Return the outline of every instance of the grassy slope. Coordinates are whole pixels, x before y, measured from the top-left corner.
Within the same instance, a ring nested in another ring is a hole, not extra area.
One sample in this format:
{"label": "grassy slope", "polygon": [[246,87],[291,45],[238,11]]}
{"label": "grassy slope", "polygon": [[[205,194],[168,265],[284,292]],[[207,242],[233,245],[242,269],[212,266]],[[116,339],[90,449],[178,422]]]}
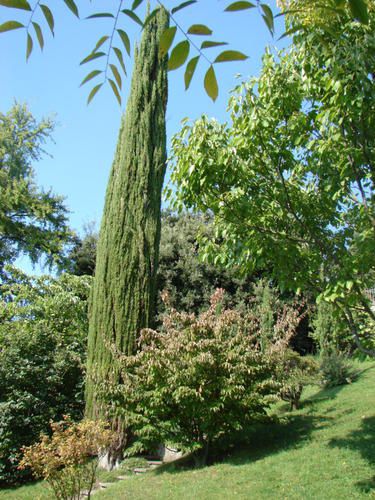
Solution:
{"label": "grassy slope", "polygon": [[[355,384],[320,392],[315,388],[307,392],[302,409],[286,415],[287,419],[282,423],[257,429],[252,436],[247,436],[250,442],[227,456],[223,462],[198,470],[180,470],[167,467],[119,482],[95,495],[94,499],[159,499],[180,498],[187,499],[242,498],[269,499],[340,499],[375,498],[375,367],[373,363],[361,364],[363,372]],[[38,484],[12,490],[0,491],[0,499],[34,500],[47,498],[42,485]]]}

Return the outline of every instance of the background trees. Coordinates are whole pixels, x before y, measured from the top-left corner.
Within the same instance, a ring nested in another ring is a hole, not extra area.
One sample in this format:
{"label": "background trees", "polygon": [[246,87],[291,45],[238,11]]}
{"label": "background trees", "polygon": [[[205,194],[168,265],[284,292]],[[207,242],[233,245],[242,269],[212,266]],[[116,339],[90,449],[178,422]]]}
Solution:
{"label": "background trees", "polygon": [[30,477],[30,470],[20,472],[17,468],[20,457],[20,447],[34,443],[38,439],[41,432],[48,432],[50,420],[60,420],[63,415],[70,414],[73,419],[82,418],[84,406],[84,368],[86,356],[87,332],[87,301],[91,279],[87,276],[83,278],[64,274],[59,279],[48,276],[34,278],[14,269],[8,268],[0,288],[0,483],[11,483]]}
{"label": "background trees", "polygon": [[[282,287],[297,291],[310,289],[320,299],[334,303],[344,314],[357,344],[358,340],[354,311],[365,311],[370,321],[374,319],[363,290],[373,282],[375,241],[374,208],[374,154],[373,127],[375,100],[373,68],[375,60],[374,43],[374,12],[371,3],[369,26],[353,22],[345,11],[331,23],[331,31],[312,27],[296,36],[290,53],[280,53],[278,59],[267,52],[264,57],[261,76],[237,88],[230,102],[232,124],[222,125],[203,117],[192,125],[186,124],[173,141],[175,169],[172,179],[177,185],[176,202],[197,210],[214,212],[215,233],[206,246],[207,255],[229,266],[236,264],[249,271],[261,267],[268,269],[273,277]],[[298,13],[290,17],[291,25],[299,23]]]}
{"label": "background trees", "polygon": [[43,255],[47,257],[47,261],[60,260],[64,245],[70,239],[71,234],[67,224],[67,210],[63,203],[63,198],[55,195],[50,191],[45,191],[36,185],[32,163],[38,161],[44,153],[43,145],[51,136],[54,126],[52,120],[44,119],[39,122],[34,118],[25,105],[15,104],[7,114],[0,114],[0,275],[6,262],[11,263],[21,254],[27,254],[34,263]]}

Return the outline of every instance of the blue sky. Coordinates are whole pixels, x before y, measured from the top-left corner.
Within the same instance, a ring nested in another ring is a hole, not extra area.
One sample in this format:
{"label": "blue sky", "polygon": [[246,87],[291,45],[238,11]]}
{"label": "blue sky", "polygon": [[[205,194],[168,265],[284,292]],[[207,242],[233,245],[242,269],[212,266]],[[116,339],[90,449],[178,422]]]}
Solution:
{"label": "blue sky", "polygon": [[[77,20],[60,1],[53,0],[55,17],[55,39],[51,36],[47,27],[42,23],[45,36],[45,47],[43,53],[34,43],[34,49],[29,61],[25,62],[26,35],[24,30],[17,30],[0,35],[0,55],[2,63],[2,76],[0,80],[0,112],[6,112],[15,101],[26,102],[35,117],[55,116],[57,124],[53,137],[55,142],[48,144],[46,149],[53,157],[46,157],[35,166],[38,184],[65,197],[73,229],[80,232],[84,224],[93,221],[100,223],[108,175],[114,155],[121,115],[124,109],[131,72],[131,61],[127,61],[128,78],[125,82],[123,104],[120,108],[109,87],[102,88],[90,105],[85,105],[91,83],[79,88],[79,84],[89,71],[101,68],[105,59],[79,67],[79,62],[90,52],[101,35],[110,34],[112,19]],[[213,31],[212,40],[231,42],[228,48],[238,49],[250,56],[246,62],[221,64],[216,66],[220,88],[218,100],[213,104],[203,91],[203,76],[207,67],[204,63],[199,67],[189,90],[185,93],[182,70],[177,70],[169,73],[169,97],[167,113],[167,127],[168,141],[179,128],[181,120],[185,117],[193,119],[205,113],[222,121],[226,119],[226,109],[229,92],[236,84],[236,75],[240,74],[245,78],[258,73],[265,45],[282,46],[276,40],[282,33],[282,23],[278,25],[275,40],[271,36],[256,9],[234,13],[223,13],[230,0],[200,0],[197,6],[190,7],[177,14],[177,20],[185,29],[194,23],[207,24]],[[81,17],[106,10],[107,0],[98,0],[91,2],[76,1],[86,8],[81,13]],[[0,23],[12,19],[27,20],[28,13],[0,7]],[[139,28],[124,16],[123,27],[133,39],[140,38]],[[123,2],[124,8],[131,4],[131,0]],[[271,0],[268,4],[275,10],[275,2]],[[176,1],[167,1],[167,5],[177,5]],[[21,267],[29,267],[25,260]]]}

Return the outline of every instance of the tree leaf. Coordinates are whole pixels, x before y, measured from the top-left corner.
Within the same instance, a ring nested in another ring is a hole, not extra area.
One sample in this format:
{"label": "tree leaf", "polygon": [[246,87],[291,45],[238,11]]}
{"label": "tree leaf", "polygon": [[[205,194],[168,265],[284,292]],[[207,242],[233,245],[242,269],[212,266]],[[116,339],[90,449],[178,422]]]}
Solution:
{"label": "tree leaf", "polygon": [[96,85],[91,91],[89,95],[87,101],[87,103],[88,105],[99,90],[103,84],[104,83],[99,83],[101,84]]}
{"label": "tree leaf", "polygon": [[113,91],[117,100],[121,106],[121,97],[118,89],[115,82],[112,79],[108,78],[108,80]]}
{"label": "tree leaf", "polygon": [[366,24],[368,24],[369,20],[367,4],[364,0],[349,0],[349,3],[351,11],[354,17],[358,19],[361,23]]}
{"label": "tree leaf", "polygon": [[142,0],[134,0],[132,5],[131,9],[134,10],[144,1]]}
{"label": "tree leaf", "polygon": [[74,15],[79,18],[79,14],[77,6],[74,0],[64,0],[64,2]]}
{"label": "tree leaf", "polygon": [[93,52],[95,52],[108,40],[109,36],[105,35],[101,37],[96,44],[93,50]]}
{"label": "tree leaf", "polygon": [[104,72],[100,70],[93,70],[83,79],[80,85],[80,87],[82,86],[89,81],[98,75]]}
{"label": "tree leaf", "polygon": [[106,12],[99,12],[101,13],[96,13],[86,17],[86,19],[104,18],[114,18],[114,16],[112,13]]}
{"label": "tree leaf", "polygon": [[236,1],[228,6],[225,10],[225,11],[230,12],[239,11],[247,9],[253,8],[256,6],[252,3],[247,1]]}
{"label": "tree leaf", "polygon": [[0,33],[16,29],[22,28],[26,27],[23,24],[16,21],[8,21],[0,25]]}
{"label": "tree leaf", "polygon": [[235,61],[244,60],[248,59],[248,56],[247,56],[241,52],[232,50],[227,50],[229,51],[224,51],[217,56],[214,62],[216,63],[227,62]]}
{"label": "tree leaf", "polygon": [[42,31],[38,23],[34,22],[32,22],[40,47],[42,51],[44,47],[44,40],[43,36]]}
{"label": "tree leaf", "polygon": [[218,86],[216,76],[213,65],[212,64],[206,73],[204,80],[204,87],[208,96],[214,101],[217,99],[218,95]]}
{"label": "tree leaf", "polygon": [[5,7],[19,9],[30,11],[32,10],[29,4],[26,0],[0,0],[0,5]]}
{"label": "tree leaf", "polygon": [[264,15],[262,16],[272,36],[273,36],[274,32],[274,20],[273,13],[269,6],[265,4],[261,3],[260,6],[262,8]]}
{"label": "tree leaf", "polygon": [[177,27],[175,26],[171,26],[173,27],[166,28],[163,32],[160,38],[159,47],[159,52],[161,56],[163,56],[168,53],[169,50],[173,42],[176,33]]}
{"label": "tree leaf", "polygon": [[196,56],[189,61],[186,67],[184,78],[185,84],[186,91],[189,87],[193,76],[197,66],[199,60],[199,56]]}
{"label": "tree leaf", "polygon": [[26,61],[28,60],[30,56],[33,49],[33,41],[31,36],[28,32],[27,34],[27,39],[26,56]]}
{"label": "tree leaf", "polygon": [[120,29],[117,29],[117,31],[121,39],[128,54],[130,57],[131,46],[129,37],[126,32]]}
{"label": "tree leaf", "polygon": [[102,52],[93,52],[90,54],[80,62],[80,65],[82,65],[95,59],[102,57],[106,55],[106,53]]}
{"label": "tree leaf", "polygon": [[123,57],[121,50],[117,47],[113,47],[113,51],[114,51],[118,59],[122,69],[126,77],[127,74],[126,69],[124,62]]}
{"label": "tree leaf", "polygon": [[190,27],[187,32],[189,34],[204,36],[206,35],[210,35],[213,33],[212,30],[205,25],[201,24],[195,24],[191,26]]}
{"label": "tree leaf", "polygon": [[197,2],[197,0],[188,0],[175,7],[171,10],[171,13],[172,15],[188,6]]}
{"label": "tree leaf", "polygon": [[210,41],[209,40],[202,42],[201,47],[201,49],[202,49],[214,47],[226,45],[228,45],[228,43],[226,42],[220,42]]}
{"label": "tree leaf", "polygon": [[121,11],[135,22],[141,26],[142,27],[143,27],[143,23],[139,17],[131,10],[127,9],[125,9]]}
{"label": "tree leaf", "polygon": [[53,15],[49,7],[43,4],[39,4],[40,7],[43,13],[49,27],[53,36],[54,36],[54,20]]}
{"label": "tree leaf", "polygon": [[111,69],[117,84],[120,90],[122,87],[122,80],[119,72],[117,68],[114,64],[111,64],[109,65]]}
{"label": "tree leaf", "polygon": [[184,40],[175,46],[172,51],[168,63],[168,71],[174,70],[178,68],[184,64],[189,54],[190,48],[190,44],[188,40]]}

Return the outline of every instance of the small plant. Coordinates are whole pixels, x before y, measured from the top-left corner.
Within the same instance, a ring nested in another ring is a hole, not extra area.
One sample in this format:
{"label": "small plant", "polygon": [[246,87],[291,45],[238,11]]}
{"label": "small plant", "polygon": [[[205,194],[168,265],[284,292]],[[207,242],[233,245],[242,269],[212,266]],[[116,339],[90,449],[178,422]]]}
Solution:
{"label": "small plant", "polygon": [[78,500],[83,490],[86,490],[86,495],[89,499],[96,480],[96,474],[98,462],[97,456],[111,445],[114,435],[103,422],[84,420],[78,423],[72,423],[68,416],[63,421],[51,424],[52,436],[42,435],[39,443],[22,449],[24,455],[19,467],[23,469],[30,467],[36,477],[45,479],[52,489],[56,499],[63,500]]}
{"label": "small plant", "polygon": [[311,357],[303,357],[289,348],[285,349],[275,358],[277,374],[281,385],[279,395],[281,399],[290,403],[290,410],[299,409],[300,405],[300,399],[302,395],[303,388],[307,385],[315,383],[318,372],[318,365]]}
{"label": "small plant", "polygon": [[344,354],[336,350],[331,351],[323,354],[321,360],[320,366],[321,380],[323,387],[327,388],[352,383],[358,375],[358,371],[354,369],[352,364]]}

